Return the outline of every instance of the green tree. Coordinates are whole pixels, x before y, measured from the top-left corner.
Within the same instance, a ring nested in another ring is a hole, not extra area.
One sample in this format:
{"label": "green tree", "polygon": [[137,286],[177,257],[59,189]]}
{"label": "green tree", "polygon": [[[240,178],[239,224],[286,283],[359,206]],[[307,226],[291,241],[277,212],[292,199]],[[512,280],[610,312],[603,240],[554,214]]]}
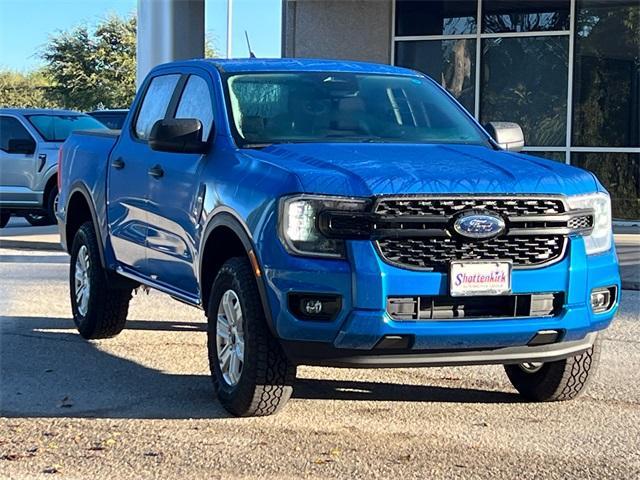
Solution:
{"label": "green tree", "polygon": [[60,32],[52,37],[40,55],[46,63],[45,71],[52,81],[50,96],[63,107],[81,110],[90,110],[97,107],[112,108],[127,108],[133,99],[136,87],[136,17],[123,18],[116,16],[112,16],[99,23],[92,33],[86,25],[81,25],[70,31]]}
{"label": "green tree", "polygon": [[43,71],[39,70],[27,73],[23,73],[6,70],[0,72],[0,108],[55,108],[59,106],[54,100],[50,98],[51,81]]}

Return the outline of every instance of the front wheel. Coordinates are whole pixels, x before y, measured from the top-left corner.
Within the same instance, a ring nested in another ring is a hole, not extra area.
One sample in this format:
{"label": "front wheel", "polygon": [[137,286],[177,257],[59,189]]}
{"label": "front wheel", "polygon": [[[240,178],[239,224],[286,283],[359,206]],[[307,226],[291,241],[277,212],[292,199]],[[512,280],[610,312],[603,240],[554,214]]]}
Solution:
{"label": "front wheel", "polygon": [[512,384],[525,399],[535,401],[563,401],[573,399],[583,393],[596,372],[599,361],[601,346],[601,342],[598,336],[592,347],[579,355],[555,362],[539,363],[526,363],[514,365],[504,365],[508,377]]}
{"label": "front wheel", "polygon": [[279,344],[268,330],[253,272],[247,260],[237,257],[229,260],[223,265],[214,282],[208,306],[208,347],[210,368],[215,390],[223,407],[235,416],[263,416],[272,414],[280,410],[291,396],[295,379],[296,367],[288,360]]}
{"label": "front wheel", "polygon": [[47,215],[43,214],[31,213],[25,214],[25,218],[29,223],[30,225],[35,226],[47,226],[52,224],[51,220]]}
{"label": "front wheel", "polygon": [[113,337],[121,332],[125,325],[132,291],[132,286],[126,282],[120,281],[109,277],[109,273],[102,267],[97,238],[91,222],[86,222],[80,228],[74,238],[70,262],[70,293],[73,316],[74,321],[81,336],[87,339],[96,339]]}

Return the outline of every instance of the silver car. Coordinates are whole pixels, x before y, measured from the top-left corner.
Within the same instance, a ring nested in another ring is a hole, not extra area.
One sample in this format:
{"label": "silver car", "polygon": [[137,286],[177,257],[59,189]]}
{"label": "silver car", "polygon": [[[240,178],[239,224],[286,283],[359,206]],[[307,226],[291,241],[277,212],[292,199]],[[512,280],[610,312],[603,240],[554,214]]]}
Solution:
{"label": "silver car", "polygon": [[33,225],[45,225],[55,223],[55,209],[58,191],[57,182],[57,171],[58,151],[60,146],[73,130],[102,129],[107,128],[94,118],[78,112],[62,110],[26,109],[0,109],[0,228],[4,227],[12,214],[25,217]]}

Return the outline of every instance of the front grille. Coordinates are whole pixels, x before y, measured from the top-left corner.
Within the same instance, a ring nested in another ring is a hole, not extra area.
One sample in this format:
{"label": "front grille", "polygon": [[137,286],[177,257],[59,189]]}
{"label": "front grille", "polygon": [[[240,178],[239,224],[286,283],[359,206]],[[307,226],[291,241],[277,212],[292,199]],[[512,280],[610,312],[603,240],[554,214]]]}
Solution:
{"label": "front grille", "polygon": [[562,213],[566,210],[561,199],[546,198],[534,199],[508,197],[502,198],[472,198],[468,197],[450,198],[415,198],[407,197],[405,198],[382,199],[376,206],[375,212],[383,215],[396,216],[407,216],[430,215],[452,216],[464,210],[479,209],[486,209],[504,216],[517,216],[550,215]]}
{"label": "front grille", "polygon": [[[380,197],[374,204],[373,217],[369,219],[371,235],[382,258],[388,263],[406,268],[442,271],[447,271],[451,261],[479,260],[496,261],[512,261],[514,268],[525,268],[540,267],[560,260],[564,254],[570,235],[588,233],[593,227],[593,212],[589,210],[567,211],[562,197],[466,197],[462,196],[442,197],[407,197]],[[456,231],[454,227],[456,220],[466,212],[484,212],[500,215],[505,222],[505,231],[495,237],[487,239],[475,239]],[[359,228],[354,219],[345,219],[343,225],[337,221],[336,226]]]}
{"label": "front grille", "polygon": [[463,297],[439,296],[393,297],[387,298],[387,312],[391,318],[397,321],[453,320],[466,319],[499,318],[544,317],[559,315],[564,304],[564,293],[542,293],[540,294],[522,294],[499,296],[485,296]]}
{"label": "front grille", "polygon": [[418,269],[432,269],[442,271],[448,269],[449,263],[455,260],[512,260],[514,267],[530,267],[543,265],[560,257],[563,253],[567,239],[560,235],[539,236],[499,237],[484,241],[475,241],[458,237],[446,238],[429,237],[423,238],[390,238],[378,240],[377,242],[380,253],[387,262]]}

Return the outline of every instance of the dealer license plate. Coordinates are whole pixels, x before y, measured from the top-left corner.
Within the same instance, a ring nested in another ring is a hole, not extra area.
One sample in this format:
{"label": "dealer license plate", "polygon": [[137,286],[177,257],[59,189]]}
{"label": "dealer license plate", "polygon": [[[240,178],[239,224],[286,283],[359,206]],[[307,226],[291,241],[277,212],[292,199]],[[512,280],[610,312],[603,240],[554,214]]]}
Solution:
{"label": "dealer license plate", "polygon": [[512,263],[503,261],[497,262],[471,261],[469,262],[451,262],[450,269],[450,292],[451,296],[464,296],[501,295],[510,294],[512,289],[511,280]]}

